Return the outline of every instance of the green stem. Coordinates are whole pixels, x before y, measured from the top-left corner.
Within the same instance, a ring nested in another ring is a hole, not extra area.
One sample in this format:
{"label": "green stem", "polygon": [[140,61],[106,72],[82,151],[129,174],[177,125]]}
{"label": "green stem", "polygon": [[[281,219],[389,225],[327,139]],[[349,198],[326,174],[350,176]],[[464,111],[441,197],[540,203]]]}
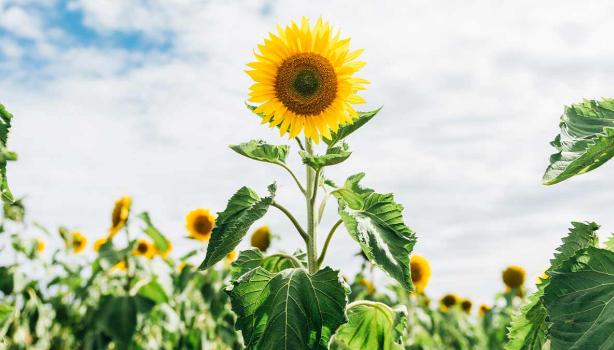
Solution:
{"label": "green stem", "polygon": [[276,253],[269,256],[277,256],[288,259],[293,262],[294,267],[299,268],[303,267],[303,264],[294,256],[286,254],[280,253]]}
{"label": "green stem", "polygon": [[288,171],[288,172],[294,180],[297,185],[302,193],[305,195],[306,193],[305,189],[300,182],[297,177],[294,173],[286,164],[282,163],[275,163],[277,164],[284,168],[284,169]]}
{"label": "green stem", "polygon": [[[307,249],[308,269],[312,274],[318,271],[317,262],[317,232],[315,207],[314,204],[317,193],[317,174],[315,170],[306,165],[306,187],[307,191],[305,194],[307,209]],[[312,141],[309,139],[305,139],[306,151],[309,154],[313,154]]]}
{"label": "green stem", "polygon": [[303,239],[307,244],[308,240],[308,235],[292,214],[284,207],[278,203],[274,201],[270,205],[278,209],[284,213],[289,219],[293,224]]}
{"label": "green stem", "polygon": [[318,259],[318,270],[319,268],[323,262],[327,252],[329,245],[334,234],[336,230],[340,225],[343,222],[340,218],[333,226],[329,232],[328,234],[323,248]]}

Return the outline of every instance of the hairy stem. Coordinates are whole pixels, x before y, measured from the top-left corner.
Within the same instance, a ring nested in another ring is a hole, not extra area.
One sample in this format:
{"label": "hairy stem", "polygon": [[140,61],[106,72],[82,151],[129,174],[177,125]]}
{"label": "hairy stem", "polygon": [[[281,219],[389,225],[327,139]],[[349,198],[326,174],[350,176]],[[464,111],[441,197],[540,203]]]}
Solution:
{"label": "hairy stem", "polygon": [[298,268],[303,267],[303,265],[295,256],[281,253],[276,253],[278,254],[274,254],[270,255],[270,257],[275,256],[277,256],[288,259],[293,262],[294,267]]}
{"label": "hairy stem", "polygon": [[307,244],[308,241],[308,235],[293,215],[284,207],[278,203],[274,201],[270,204],[274,207],[278,209],[286,215],[293,224],[303,239]]}
{"label": "hairy stem", "polygon": [[[317,228],[316,223],[317,221],[314,204],[317,193],[317,175],[316,171],[305,164],[306,170],[306,191],[305,196],[307,208],[307,247],[308,269],[312,274],[318,271],[317,262]],[[305,139],[306,151],[309,154],[313,154],[312,140]]]}
{"label": "hairy stem", "polygon": [[305,195],[306,193],[305,189],[294,173],[286,164],[282,163],[276,163],[279,165],[288,171],[288,172],[294,180],[297,185],[302,193]]}
{"label": "hairy stem", "polygon": [[336,230],[340,225],[343,222],[340,218],[333,226],[329,232],[328,234],[319,258],[318,261],[318,268],[320,267],[323,262],[327,252],[329,245],[334,234]]}

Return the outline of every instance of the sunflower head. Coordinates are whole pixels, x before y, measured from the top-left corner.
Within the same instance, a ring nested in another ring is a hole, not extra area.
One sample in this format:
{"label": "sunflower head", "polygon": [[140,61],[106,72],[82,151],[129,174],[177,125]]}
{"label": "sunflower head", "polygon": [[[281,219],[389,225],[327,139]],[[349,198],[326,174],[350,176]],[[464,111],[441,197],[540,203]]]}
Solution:
{"label": "sunflower head", "polygon": [[215,224],[215,218],[208,209],[199,208],[194,210],[190,211],[186,217],[186,227],[189,233],[189,236],[195,239],[205,242],[209,241],[211,234]]}
{"label": "sunflower head", "polygon": [[234,250],[231,251],[231,252],[227,254],[226,258],[228,262],[234,262],[237,258],[237,252]]}
{"label": "sunflower head", "polygon": [[112,223],[109,232],[110,238],[117,234],[125,225],[128,219],[132,202],[132,198],[128,196],[124,196],[115,202],[111,217],[111,221]]}
{"label": "sunflower head", "polygon": [[375,292],[375,288],[372,282],[368,279],[363,277],[360,281],[359,284],[366,288],[368,293],[368,294],[372,294]]}
{"label": "sunflower head", "polygon": [[468,314],[471,312],[472,306],[472,302],[468,299],[463,299],[460,304],[461,308],[464,312]]}
{"label": "sunflower head", "polygon": [[254,231],[251,237],[251,246],[258,248],[261,252],[266,252],[266,251],[270,245],[272,239],[272,235],[269,227],[265,225],[261,227]]}
{"label": "sunflower head", "polygon": [[132,250],[132,255],[137,256],[142,256],[150,259],[154,257],[156,250],[154,244],[146,240],[142,239],[138,239]]}
{"label": "sunflower head", "polygon": [[483,317],[487,312],[491,309],[489,305],[485,304],[481,304],[479,308],[479,315]]}
{"label": "sunflower head", "polygon": [[426,287],[430,279],[431,273],[430,265],[427,259],[419,255],[412,255],[410,259],[411,278],[414,285],[417,293],[422,293]]}
{"label": "sunflower head", "polygon": [[249,63],[247,73],[256,82],[250,87],[249,102],[261,103],[254,111],[262,116],[262,122],[279,127],[280,135],[288,134],[292,139],[304,131],[305,137],[318,143],[320,136],[330,139],[330,131],[337,131],[340,125],[351,123],[357,115],[353,105],[365,103],[364,99],[356,94],[368,81],[353,76],[366,63],[355,60],[363,50],[350,51],[348,38],[341,39],[339,31],[335,31],[331,25],[319,18],[313,27],[304,16],[299,26],[294,22],[284,28],[278,26],[276,34],[270,33],[262,45],[258,45],[259,52],[255,53],[256,61]]}
{"label": "sunflower head", "polygon": [[71,234],[70,244],[73,251],[73,252],[77,253],[81,253],[85,248],[87,243],[87,239],[81,232],[77,231],[73,231]]}
{"label": "sunflower head", "polygon": [[126,271],[127,269],[127,265],[125,261],[126,260],[122,260],[120,261],[112,267],[112,271]]}
{"label": "sunflower head", "polygon": [[36,249],[38,253],[42,253],[45,250],[46,246],[45,242],[41,239],[37,239],[36,242]]}
{"label": "sunflower head", "polygon": [[443,311],[446,311],[452,307],[458,304],[460,300],[460,298],[458,295],[449,293],[445,295],[441,298],[440,303],[441,306]]}
{"label": "sunflower head", "polygon": [[102,246],[107,242],[107,238],[101,238],[94,241],[93,246],[93,248],[95,252],[99,252]]}
{"label": "sunflower head", "polygon": [[503,281],[507,287],[512,289],[521,287],[524,283],[526,272],[521,266],[512,265],[502,272],[502,277]]}

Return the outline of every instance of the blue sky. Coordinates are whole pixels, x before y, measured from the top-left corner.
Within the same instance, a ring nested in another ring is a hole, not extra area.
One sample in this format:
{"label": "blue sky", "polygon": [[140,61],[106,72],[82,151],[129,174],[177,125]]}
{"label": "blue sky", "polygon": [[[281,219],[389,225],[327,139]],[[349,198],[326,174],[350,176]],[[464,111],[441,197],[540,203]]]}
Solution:
{"label": "blue sky", "polygon": [[[381,192],[393,192],[404,207],[407,224],[419,234],[416,251],[430,259],[434,273],[428,291],[436,297],[450,290],[486,303],[501,289],[500,272],[510,263],[526,266],[531,280],[542,272],[572,220],[593,220],[603,224],[603,235],[614,230],[614,204],[605,189],[611,187],[612,164],[552,188],[540,185],[563,106],[587,98],[611,97],[614,48],[609,44],[614,25],[608,16],[614,8],[607,0],[578,5],[573,2],[481,1],[459,4],[442,1],[318,1],[306,2],[153,0],[149,1],[45,0],[0,0],[0,99],[16,116],[10,147],[18,151],[21,159],[8,170],[15,193],[25,196],[30,218],[52,228],[62,224],[83,231],[93,239],[105,234],[113,201],[124,193],[134,196],[135,211],[149,210],[155,223],[184,250],[194,243],[183,238],[183,218],[188,211],[199,206],[222,211],[228,197],[243,184],[262,192],[275,179],[279,185],[279,201],[300,213],[303,204],[283,170],[253,163],[233,153],[225,145],[260,137],[273,143],[287,142],[257,123],[244,107],[250,80],[243,72],[254,48],[274,26],[305,16],[314,19],[320,15],[338,25],[356,48],[366,48],[362,58],[368,63],[360,75],[373,82],[363,96],[369,101],[364,110],[385,106],[375,120],[351,139],[352,158],[327,174],[338,182],[357,171],[366,171],[365,184]],[[356,246],[344,231],[335,237],[328,264],[352,274],[357,269]],[[280,238],[275,247],[291,251],[301,243],[285,218],[274,211],[258,224],[268,223]],[[335,221],[333,208],[324,219],[325,228]],[[381,286],[388,280],[379,273],[374,277]],[[292,166],[301,165],[295,156]]]}

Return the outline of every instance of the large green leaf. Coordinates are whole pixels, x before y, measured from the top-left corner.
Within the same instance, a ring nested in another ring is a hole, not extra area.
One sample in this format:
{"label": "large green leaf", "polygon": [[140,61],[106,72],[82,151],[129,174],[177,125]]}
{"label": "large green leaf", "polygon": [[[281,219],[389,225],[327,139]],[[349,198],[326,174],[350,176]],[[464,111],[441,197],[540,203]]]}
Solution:
{"label": "large green leaf", "polygon": [[346,312],[348,319],[348,323],[343,324],[337,331],[334,336],[332,349],[368,349],[391,350],[403,350],[402,335],[404,334],[407,320],[407,312],[400,307],[394,310],[385,304],[377,302],[365,301],[363,300],[349,305]]}
{"label": "large green leaf", "polygon": [[284,164],[290,148],[288,145],[272,145],[260,140],[252,140],[248,142],[235,145],[230,145],[229,147],[236,152],[242,155],[255,160],[276,164]]}
{"label": "large green leaf", "polygon": [[310,154],[304,151],[300,151],[299,153],[302,159],[303,163],[309,166],[317,171],[321,169],[326,166],[334,165],[342,162],[348,158],[352,152],[348,151],[348,147],[345,143],[341,146],[337,147],[331,147],[327,149],[326,154],[322,155]]}
{"label": "large green leaf", "polygon": [[550,324],[550,333],[552,349],[614,349],[614,252],[592,247],[578,251],[575,256],[562,264],[559,269],[552,271],[549,285],[544,289],[544,303],[548,311]]}
{"label": "large green leaf", "polygon": [[[538,289],[534,294],[530,296],[527,302],[519,311],[514,314],[510,327],[509,336],[510,341],[506,346],[506,350],[540,350],[547,338],[548,326],[548,314],[543,302],[544,290],[550,283],[550,279],[547,279],[538,284]],[[562,244],[557,248],[553,259],[551,259],[551,266],[547,272],[549,274],[575,255],[577,251],[586,248],[596,246],[598,239],[596,232],[600,226],[593,222],[572,222],[572,228],[570,228],[568,235],[562,239]]]}
{"label": "large green leaf", "polygon": [[99,308],[99,313],[97,319],[102,330],[105,333],[118,343],[121,348],[127,348],[127,344],[131,342],[133,336],[136,331],[137,323],[137,315],[138,309],[135,297],[123,296],[116,297],[114,296],[106,296],[100,301]]}
{"label": "large green leaf", "polygon": [[12,306],[8,304],[0,304],[0,327],[4,322],[4,321],[8,319],[9,317],[13,312],[13,306]]}
{"label": "large green leaf", "polygon": [[244,340],[248,349],[326,349],[330,338],[341,324],[346,323],[345,309],[348,291],[338,272],[327,267],[312,275],[302,268],[294,269],[285,269],[278,273],[272,273],[263,268],[257,268],[245,274],[228,289],[233,310],[238,316],[235,327],[242,331]]}
{"label": "large green leaf", "polygon": [[335,132],[331,132],[331,139],[323,138],[323,140],[330,148],[347,137],[352,133],[361,127],[373,118],[381,109],[381,107],[377,109],[369,112],[358,112],[357,118],[352,122],[342,126]]}
{"label": "large green leaf", "polygon": [[231,265],[231,275],[232,279],[237,279],[241,276],[249,271],[259,267],[263,268],[270,272],[277,273],[284,269],[302,267],[295,265],[299,264],[306,265],[306,256],[304,252],[298,251],[293,255],[294,259],[291,257],[284,254],[274,254],[266,257],[258,248],[253,248],[241,252],[238,258]]}
{"label": "large green leaf", "polygon": [[141,296],[149,299],[157,304],[167,303],[169,299],[166,293],[160,284],[153,278],[151,281],[139,288],[138,294]]}
{"label": "large green leaf", "polygon": [[147,211],[142,213],[137,216],[142,219],[146,226],[143,230],[143,232],[152,238],[157,249],[161,252],[166,252],[169,248],[169,241],[153,224]]}
{"label": "large green leaf", "polygon": [[275,183],[268,187],[270,195],[264,198],[260,198],[255,192],[247,187],[243,187],[234,194],[229,201],[225,210],[218,214],[216,221],[207,250],[206,256],[199,269],[206,269],[212,266],[221,260],[237,246],[246,234],[251,225],[256,221],[265,215],[269,207],[273,200],[276,188]]}
{"label": "large green leaf", "polygon": [[0,104],[0,193],[3,201],[9,203],[13,202],[13,196],[9,188],[6,173],[7,161],[13,161],[17,159],[17,154],[7,149],[8,137],[11,125],[12,114],[5,109],[4,105]]}
{"label": "large green leaf", "polygon": [[614,99],[604,99],[600,101],[588,100],[566,107],[560,123],[560,134],[550,143],[558,152],[550,156],[550,164],[543,177],[544,184],[549,185],[563,181],[573,176],[588,172],[600,166],[614,156]]}
{"label": "large green leaf", "polygon": [[395,202],[392,194],[379,194],[370,189],[361,188],[359,182],[365,174],[358,174],[349,178],[341,191],[332,191],[339,201],[339,213],[347,230],[353,239],[357,241],[369,261],[378,266],[399,282],[406,290],[413,290],[409,261],[410,254],[416,241],[415,233],[404,224],[402,214],[403,206]]}

